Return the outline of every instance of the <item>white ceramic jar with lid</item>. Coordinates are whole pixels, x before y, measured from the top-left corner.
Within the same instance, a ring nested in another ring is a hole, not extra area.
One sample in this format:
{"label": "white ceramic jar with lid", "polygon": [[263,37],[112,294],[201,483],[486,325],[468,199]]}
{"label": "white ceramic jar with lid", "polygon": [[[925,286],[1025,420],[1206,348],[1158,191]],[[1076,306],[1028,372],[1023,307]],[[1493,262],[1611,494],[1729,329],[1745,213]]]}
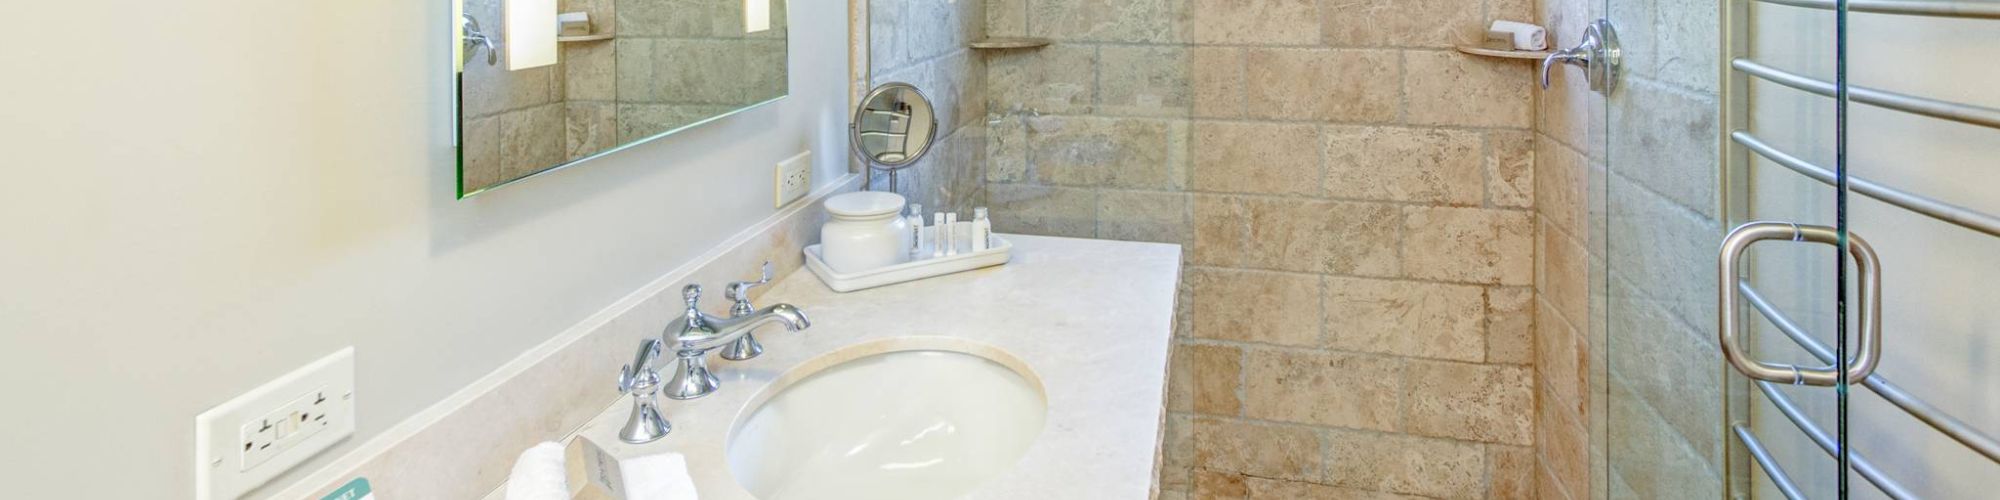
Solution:
{"label": "white ceramic jar with lid", "polygon": [[820,255],[827,265],[842,273],[860,272],[907,262],[910,229],[907,222],[900,216],[906,200],[894,192],[862,191],[832,196],[823,203],[831,219],[821,228]]}

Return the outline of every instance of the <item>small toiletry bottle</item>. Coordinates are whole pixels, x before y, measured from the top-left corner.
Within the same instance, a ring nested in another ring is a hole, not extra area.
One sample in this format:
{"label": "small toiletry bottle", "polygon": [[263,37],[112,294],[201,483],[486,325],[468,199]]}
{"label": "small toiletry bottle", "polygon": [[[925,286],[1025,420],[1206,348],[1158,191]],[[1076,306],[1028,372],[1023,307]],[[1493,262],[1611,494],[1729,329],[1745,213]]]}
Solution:
{"label": "small toiletry bottle", "polygon": [[946,236],[946,256],[952,256],[957,255],[959,251],[960,241],[959,232],[960,224],[958,220],[958,215],[956,212],[946,213],[946,222],[943,226]]}
{"label": "small toiletry bottle", "polygon": [[922,214],[923,208],[921,204],[912,203],[904,221],[910,226],[909,243],[908,253],[911,261],[924,259],[922,251],[925,246],[924,236],[925,230]]}
{"label": "small toiletry bottle", "polygon": [[950,245],[950,241],[948,227],[946,223],[945,213],[940,211],[933,214],[932,243],[932,258],[939,258],[945,256],[945,251]]}
{"label": "small toiletry bottle", "polygon": [[970,236],[971,250],[975,252],[987,250],[991,248],[991,225],[986,207],[974,207],[974,219],[971,223],[972,227]]}

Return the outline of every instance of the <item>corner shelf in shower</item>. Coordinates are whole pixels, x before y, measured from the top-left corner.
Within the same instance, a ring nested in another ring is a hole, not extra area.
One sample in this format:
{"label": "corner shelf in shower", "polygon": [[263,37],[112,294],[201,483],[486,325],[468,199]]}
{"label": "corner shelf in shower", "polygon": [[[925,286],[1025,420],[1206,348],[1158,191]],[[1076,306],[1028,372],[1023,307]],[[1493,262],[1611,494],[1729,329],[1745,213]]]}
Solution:
{"label": "corner shelf in shower", "polygon": [[611,40],[616,37],[615,33],[595,33],[588,35],[562,36],[557,37],[558,43],[570,43],[591,42]]}
{"label": "corner shelf in shower", "polygon": [[1478,56],[1511,59],[1538,60],[1544,59],[1550,55],[1551,51],[1530,51],[1506,49],[1496,49],[1476,46],[1460,45],[1454,47],[1458,52]]}
{"label": "corner shelf in shower", "polygon": [[996,50],[1040,48],[1051,44],[1051,40],[1044,38],[1018,37],[994,37],[969,42],[969,48],[977,50]]}

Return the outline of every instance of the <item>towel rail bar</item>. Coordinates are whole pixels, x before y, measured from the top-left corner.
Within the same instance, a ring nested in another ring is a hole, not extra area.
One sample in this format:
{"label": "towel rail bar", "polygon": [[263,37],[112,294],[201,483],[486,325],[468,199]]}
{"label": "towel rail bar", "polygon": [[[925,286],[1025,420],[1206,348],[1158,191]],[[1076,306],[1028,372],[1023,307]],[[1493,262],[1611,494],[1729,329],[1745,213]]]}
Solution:
{"label": "towel rail bar", "polygon": [[[1989,235],[2000,237],[2000,217],[1888,187],[1857,176],[1848,175],[1850,191],[1942,221],[1977,231]],[[1835,176],[1833,172],[1781,151],[1746,131],[1738,130],[1732,132],[1730,136],[1733,141],[1782,166],[1831,186],[1835,183]]]}
{"label": "towel rail bar", "polygon": [[1734,423],[1729,426],[1736,436],[1740,439],[1751,456],[1758,466],[1788,500],[1807,500],[1807,498],[1775,459],[1756,437],[1751,432],[1747,425],[1740,423]]}
{"label": "towel rail bar", "polygon": [[[1889,0],[1847,0],[1848,11],[1853,12],[1938,17],[1984,19],[2000,19],[2000,4],[1988,2]],[[1767,3],[1825,10],[1832,10],[1836,8],[1836,2],[1832,0],[1760,0]]]}
{"label": "towel rail bar", "polygon": [[[1864,379],[1863,385],[1896,406],[1942,433],[1996,463],[2000,463],[2000,441],[1963,422],[1909,393],[1878,373]],[[1739,289],[1747,301],[1770,322],[1801,347],[1823,362],[1832,363],[1834,352],[1818,340],[1812,337],[1762,296],[1747,283],[1739,283]]]}
{"label": "towel rail bar", "polygon": [[[1992,128],[2000,129],[2000,109],[1996,109],[1897,93],[1850,85],[1848,89],[1848,96],[1852,101],[1914,114]],[[1745,58],[1738,58],[1731,61],[1731,67],[1762,79],[1800,90],[1828,97],[1835,96],[1835,87],[1833,83],[1786,71]]]}
{"label": "towel rail bar", "polygon": [[[1785,395],[1777,389],[1777,385],[1767,381],[1753,381],[1775,407],[1823,450],[1831,456],[1837,454],[1838,444],[1816,424],[1806,418],[1802,411]],[[1856,451],[1848,449],[1847,454],[1851,468],[1889,497],[1896,500],[1914,500],[1919,498],[1875,467],[1873,463]]]}

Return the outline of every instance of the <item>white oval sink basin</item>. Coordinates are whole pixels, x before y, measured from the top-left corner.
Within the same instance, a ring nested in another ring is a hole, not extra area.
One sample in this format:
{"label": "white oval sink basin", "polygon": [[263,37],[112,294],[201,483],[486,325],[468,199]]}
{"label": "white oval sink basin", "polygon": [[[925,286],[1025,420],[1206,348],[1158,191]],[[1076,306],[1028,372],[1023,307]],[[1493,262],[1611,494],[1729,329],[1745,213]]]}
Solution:
{"label": "white oval sink basin", "polygon": [[738,483],[761,500],[844,499],[889,500],[932,500],[959,497],[1014,466],[1045,424],[1046,399],[1038,381],[1017,361],[994,349],[993,358],[1009,360],[1007,365],[980,355],[944,350],[919,350],[870,355],[831,365],[802,376],[788,375],[772,386],[778,391],[741,419],[729,441],[727,457]]}

